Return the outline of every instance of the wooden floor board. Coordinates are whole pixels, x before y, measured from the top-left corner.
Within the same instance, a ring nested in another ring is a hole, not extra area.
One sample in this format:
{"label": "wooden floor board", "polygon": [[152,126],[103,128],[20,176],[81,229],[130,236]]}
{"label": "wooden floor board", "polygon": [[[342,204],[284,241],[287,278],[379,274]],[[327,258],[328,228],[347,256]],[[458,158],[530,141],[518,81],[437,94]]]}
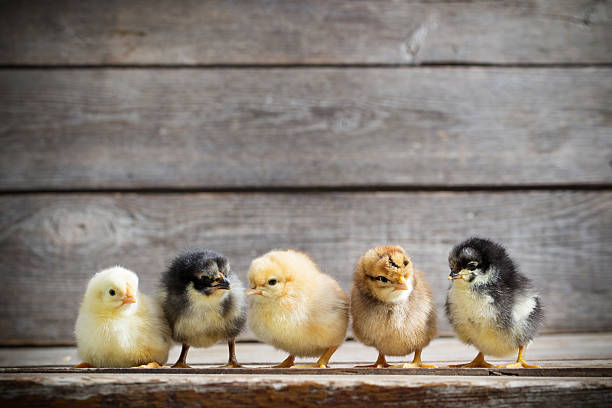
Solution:
{"label": "wooden floor board", "polygon": [[152,379],[149,374],[120,374],[6,374],[0,375],[0,399],[4,406],[45,406],[51,403],[55,406],[109,406],[114,403],[123,406],[182,406],[189,405],[222,407],[251,406],[317,406],[354,407],[380,405],[388,406],[457,407],[480,405],[501,407],[521,405],[526,406],[602,406],[611,400],[612,378],[569,377],[561,379],[503,376],[469,376],[451,379],[447,376],[355,375],[314,375],[294,376],[274,374],[263,374],[256,376],[246,376],[238,374],[219,375],[159,374]]}

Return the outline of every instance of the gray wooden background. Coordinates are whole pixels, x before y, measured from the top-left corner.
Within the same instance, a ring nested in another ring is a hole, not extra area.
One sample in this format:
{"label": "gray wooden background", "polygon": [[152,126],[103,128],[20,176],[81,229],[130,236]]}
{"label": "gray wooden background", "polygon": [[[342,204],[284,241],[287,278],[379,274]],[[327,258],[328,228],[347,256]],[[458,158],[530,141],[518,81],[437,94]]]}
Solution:
{"label": "gray wooden background", "polygon": [[[244,280],[251,259],[273,248],[297,248],[307,252],[348,291],[356,259],[372,245],[401,244],[428,277],[441,313],[448,281],[446,258],[451,245],[473,234],[501,240],[540,289],[546,309],[546,332],[612,331],[612,4],[608,1],[472,1],[458,2],[404,1],[66,1],[0,1],[0,288],[0,345],[73,343],[72,329],[84,287],[93,272],[118,263],[138,272],[144,292],[152,293],[168,260],[184,247],[204,245],[225,253]],[[451,334],[447,320],[441,317],[441,333]]]}

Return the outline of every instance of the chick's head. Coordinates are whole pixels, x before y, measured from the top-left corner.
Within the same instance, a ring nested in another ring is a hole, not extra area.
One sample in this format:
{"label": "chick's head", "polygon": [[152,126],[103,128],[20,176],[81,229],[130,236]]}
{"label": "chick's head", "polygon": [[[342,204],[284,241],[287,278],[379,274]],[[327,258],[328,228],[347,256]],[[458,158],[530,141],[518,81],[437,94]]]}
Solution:
{"label": "chick's head", "polygon": [[397,246],[379,246],[366,252],[361,258],[356,269],[354,279],[355,284],[360,291],[370,295],[382,301],[390,303],[398,303],[406,300],[410,294],[413,288],[414,271],[412,261],[401,247]]}
{"label": "chick's head", "polygon": [[99,311],[124,314],[133,312],[138,301],[138,278],[135,273],[122,267],[116,266],[96,273],[89,283],[85,296],[85,301]]}
{"label": "chick's head", "polygon": [[269,256],[263,256],[252,261],[248,274],[249,282],[249,288],[245,294],[252,297],[253,301],[259,301],[274,300],[285,295],[288,283],[292,280],[292,276],[285,267],[274,258]]}
{"label": "chick's head", "polygon": [[208,250],[191,250],[181,254],[174,259],[163,279],[168,286],[180,292],[187,290],[196,292],[205,296],[221,295],[227,290],[231,289],[231,285],[229,280],[230,270],[229,260],[222,255],[214,251]]}
{"label": "chick's head", "polygon": [[514,273],[515,267],[513,263],[502,246],[486,239],[478,238],[471,238],[453,247],[448,258],[450,270],[449,280],[453,280],[453,283],[464,285],[477,285],[489,283],[498,279],[501,271],[510,274]]}

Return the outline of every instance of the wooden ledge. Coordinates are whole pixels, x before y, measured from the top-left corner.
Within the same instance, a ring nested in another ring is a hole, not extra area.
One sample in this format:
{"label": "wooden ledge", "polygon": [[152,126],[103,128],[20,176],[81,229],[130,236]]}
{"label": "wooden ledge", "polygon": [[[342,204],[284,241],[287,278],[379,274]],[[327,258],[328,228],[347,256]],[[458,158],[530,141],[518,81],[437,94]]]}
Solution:
{"label": "wooden ledge", "polygon": [[450,378],[446,376],[350,375],[311,375],[293,376],[274,374],[264,374],[257,376],[246,376],[239,374],[218,375],[160,374],[153,376],[146,374],[56,374],[0,374],[1,399],[4,407],[17,406],[43,406],[51,404],[58,407],[103,406],[182,406],[186,405],[232,407],[243,405],[274,406],[285,406],[289,405],[305,407],[325,405],[340,407],[356,407],[377,405],[394,406],[416,406],[461,407],[476,404],[511,404],[571,406],[576,404],[597,406],[609,402],[612,394],[612,378],[577,378],[551,379],[539,377],[507,377],[471,376]]}
{"label": "wooden ledge", "polygon": [[130,374],[159,376],[160,375],[181,375],[185,374],[194,375],[236,375],[240,376],[285,375],[289,376],[352,375],[362,376],[366,375],[385,376],[407,375],[414,376],[503,376],[526,377],[612,377],[612,367],[576,367],[521,369],[511,368],[450,368],[444,367],[429,369],[407,368],[381,368],[331,367],[326,369],[312,368],[282,368],[246,367],[241,369],[213,368],[169,369],[110,368],[95,368],[79,369],[67,367],[14,367],[10,368],[0,368],[0,374],[80,374],[84,375],[97,374]]}
{"label": "wooden ledge", "polygon": [[[261,343],[238,343],[237,348],[238,357],[245,369],[226,369],[215,367],[224,364],[228,346],[221,344],[205,349],[192,349],[188,360],[194,369],[75,369],[70,367],[78,362],[75,347],[52,347],[44,348],[20,347],[0,348],[0,393],[1,407],[21,406],[96,407],[116,405],[130,407],[184,406],[191,405],[235,408],[242,405],[307,407],[325,405],[354,408],[374,405],[420,407],[459,407],[479,405],[520,406],[605,406],[612,400],[612,333],[587,334],[547,335],[537,338],[527,353],[527,361],[543,366],[538,369],[467,369],[447,368],[448,363],[467,362],[473,358],[476,351],[453,338],[437,338],[423,353],[424,360],[440,366],[436,369],[388,369],[354,368],[358,364],[372,363],[376,356],[376,351],[353,341],[346,342],[333,357],[330,369],[279,369],[261,368],[280,362],[286,354]],[[170,361],[176,359],[179,349],[171,350]],[[398,363],[409,359],[394,357],[389,362]],[[504,360],[490,359],[491,363],[511,362],[510,358]],[[300,359],[299,363],[312,361]]]}

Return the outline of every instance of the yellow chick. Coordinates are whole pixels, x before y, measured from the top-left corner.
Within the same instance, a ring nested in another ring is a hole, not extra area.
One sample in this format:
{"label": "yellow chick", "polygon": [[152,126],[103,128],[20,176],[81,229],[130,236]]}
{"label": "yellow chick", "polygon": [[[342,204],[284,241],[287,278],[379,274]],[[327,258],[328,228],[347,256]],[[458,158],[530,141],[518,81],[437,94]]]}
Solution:
{"label": "yellow chick", "polygon": [[116,266],[96,273],[89,283],[81,304],[75,327],[75,332],[79,357],[85,362],[75,366],[79,368],[90,367],[129,367],[141,365],[147,368],[157,368],[166,362],[171,344],[170,331],[159,305],[138,291],[138,278],[135,272]]}
{"label": "yellow chick", "polygon": [[[277,250],[268,253],[252,261],[248,274],[250,286],[245,295],[251,296],[247,320],[251,329],[259,339],[289,353],[289,357],[276,367],[282,368],[291,367],[327,367],[330,358],[345,338],[349,317],[347,296],[334,279],[319,271],[316,265],[306,254],[293,250]],[[318,363],[302,366],[294,366],[295,356],[320,356]]]}
{"label": "yellow chick", "polygon": [[[435,366],[421,363],[421,351],[437,334],[437,317],[430,288],[421,271],[415,269],[411,260],[400,246],[379,246],[368,251],[359,259],[354,274],[353,286],[351,292],[351,313],[353,321],[353,332],[356,338],[365,345],[375,347],[379,353],[376,363],[365,367],[435,368]],[[403,356],[415,352],[412,363],[392,366],[386,362],[385,355]]]}

